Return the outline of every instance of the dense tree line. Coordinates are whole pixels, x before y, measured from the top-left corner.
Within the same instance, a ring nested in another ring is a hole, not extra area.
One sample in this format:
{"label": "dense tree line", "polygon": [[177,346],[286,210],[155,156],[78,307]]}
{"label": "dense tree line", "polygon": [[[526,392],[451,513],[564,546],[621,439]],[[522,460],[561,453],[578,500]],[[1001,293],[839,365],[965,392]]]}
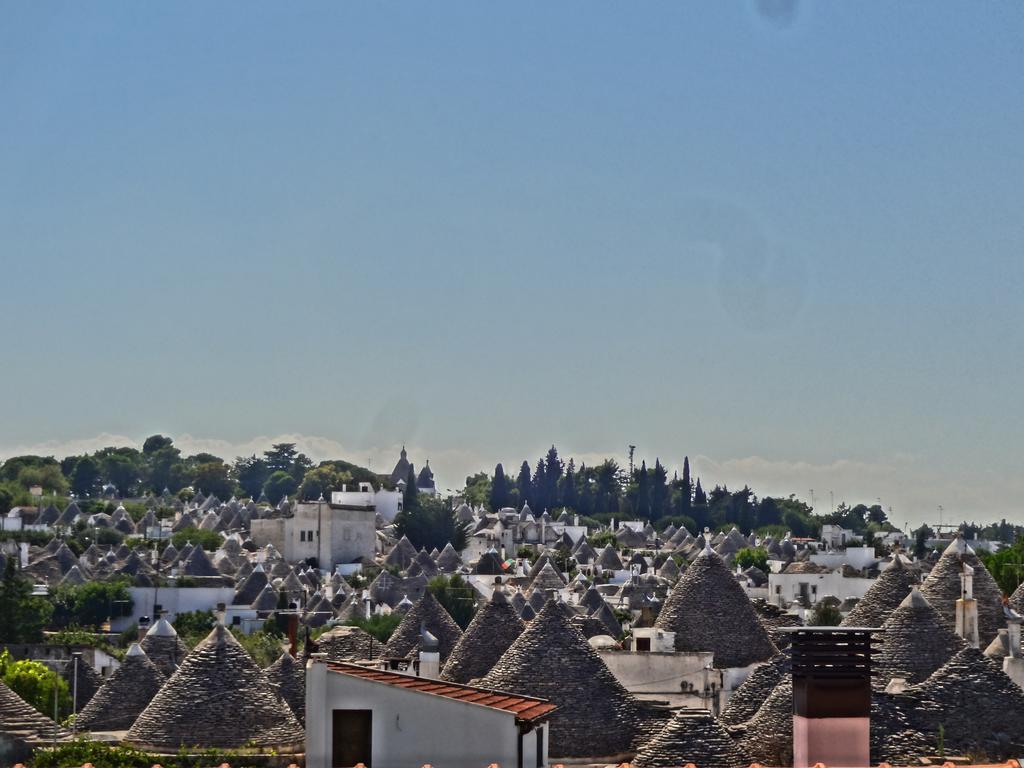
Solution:
{"label": "dense tree line", "polygon": [[370,470],[342,460],[321,461],[317,466],[292,443],[277,443],[260,456],[236,457],[232,462],[207,452],[184,456],[169,436],[153,435],[144,441],[141,449],[129,447],[107,447],[90,454],[72,455],[59,460],[52,457],[20,456],[9,458],[0,465],[0,513],[6,513],[13,505],[33,503],[28,490],[37,485],[47,496],[64,497],[71,493],[82,500],[106,495],[119,498],[137,498],[149,493],[157,495],[187,493],[189,489],[226,500],[232,496],[257,498],[264,494],[275,505],[282,497],[297,495],[304,499],[317,499],[322,493],[325,497],[345,484],[368,482],[379,488],[382,480]]}

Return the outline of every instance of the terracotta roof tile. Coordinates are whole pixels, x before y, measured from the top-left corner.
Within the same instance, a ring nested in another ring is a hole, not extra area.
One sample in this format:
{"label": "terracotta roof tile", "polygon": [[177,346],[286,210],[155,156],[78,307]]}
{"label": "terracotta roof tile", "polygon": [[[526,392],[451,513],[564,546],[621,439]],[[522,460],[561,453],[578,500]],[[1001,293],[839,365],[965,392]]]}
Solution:
{"label": "terracotta roof tile", "polygon": [[429,679],[415,677],[395,672],[369,668],[345,662],[327,662],[328,668],[332,671],[377,682],[427,693],[512,713],[520,720],[533,721],[546,716],[556,709],[556,705],[542,699]]}

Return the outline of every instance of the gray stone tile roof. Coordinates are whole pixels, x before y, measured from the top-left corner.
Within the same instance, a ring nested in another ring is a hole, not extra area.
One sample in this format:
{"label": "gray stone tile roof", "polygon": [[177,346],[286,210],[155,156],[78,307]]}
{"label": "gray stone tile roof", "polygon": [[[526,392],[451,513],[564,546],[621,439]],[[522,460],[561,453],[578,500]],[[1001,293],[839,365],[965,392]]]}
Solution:
{"label": "gray stone tile roof", "polygon": [[748,597],[720,556],[706,547],[682,575],[663,606],[655,623],[656,628],[675,633],[675,649],[681,651],[710,651],[714,653],[714,664],[716,668],[740,667],[772,658],[777,651]]}
{"label": "gray stone tile roof", "polygon": [[120,667],[114,671],[86,706],[78,714],[75,725],[79,730],[92,731],[104,731],[127,730],[164,684],[166,679],[164,675],[138,644],[133,644],[125,656]]}
{"label": "gray stone tile roof", "polygon": [[720,723],[706,710],[682,709],[674,716],[655,737],[642,745],[631,764],[637,768],[676,768],[690,764],[705,768],[737,768],[749,764],[749,760],[743,757],[735,741]]}
{"label": "gray stone tile roof", "polygon": [[558,604],[552,600],[547,603],[486,676],[479,682],[482,686],[546,699],[559,706],[550,719],[549,752],[552,757],[612,756],[628,752],[632,747],[643,720],[643,714],[635,698],[619,683],[581,633],[574,627]]}
{"label": "gray stone tile roof", "polygon": [[277,749],[284,752],[302,749],[304,733],[292,710],[272,693],[266,676],[223,624],[219,624],[188,656],[133,724],[126,737],[127,742],[138,746],[175,750],[183,746],[234,748],[247,745]]}
{"label": "gray stone tile roof", "polygon": [[500,589],[495,589],[490,600],[478,610],[446,661],[441,673],[441,679],[463,684],[487,674],[526,627],[517,612]]}

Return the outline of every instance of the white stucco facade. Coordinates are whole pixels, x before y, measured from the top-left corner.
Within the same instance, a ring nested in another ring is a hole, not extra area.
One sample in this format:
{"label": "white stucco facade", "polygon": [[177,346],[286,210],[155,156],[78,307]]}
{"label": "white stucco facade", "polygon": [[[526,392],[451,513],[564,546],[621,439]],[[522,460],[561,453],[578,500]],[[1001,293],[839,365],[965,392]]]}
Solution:
{"label": "white stucco facade", "polygon": [[370,764],[375,768],[403,768],[427,764],[439,766],[484,766],[496,763],[504,767],[541,768],[547,764],[547,726],[542,724],[535,728],[521,727],[513,713],[447,697],[401,687],[331,670],[323,660],[315,658],[307,663],[306,702],[306,768],[332,768],[334,744],[333,724],[335,711],[370,711]]}
{"label": "white stucco facade", "polygon": [[321,569],[333,570],[336,565],[350,563],[360,558],[368,562],[373,559],[376,541],[375,510],[374,506],[355,508],[338,506],[333,504],[315,502],[297,504],[291,517],[262,519],[253,519],[251,523],[252,540],[260,547],[271,544],[291,563],[316,558]]}

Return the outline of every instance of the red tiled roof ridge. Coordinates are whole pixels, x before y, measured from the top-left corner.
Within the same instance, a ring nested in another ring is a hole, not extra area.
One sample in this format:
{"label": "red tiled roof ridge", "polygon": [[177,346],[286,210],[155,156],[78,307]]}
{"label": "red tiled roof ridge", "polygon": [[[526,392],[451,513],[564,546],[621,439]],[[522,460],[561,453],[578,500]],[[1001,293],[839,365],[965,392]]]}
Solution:
{"label": "red tiled roof ridge", "polygon": [[520,720],[532,721],[548,715],[558,707],[545,699],[486,688],[420,677],[389,670],[382,670],[348,662],[328,661],[327,665],[330,670],[360,678],[487,707],[512,713]]}

